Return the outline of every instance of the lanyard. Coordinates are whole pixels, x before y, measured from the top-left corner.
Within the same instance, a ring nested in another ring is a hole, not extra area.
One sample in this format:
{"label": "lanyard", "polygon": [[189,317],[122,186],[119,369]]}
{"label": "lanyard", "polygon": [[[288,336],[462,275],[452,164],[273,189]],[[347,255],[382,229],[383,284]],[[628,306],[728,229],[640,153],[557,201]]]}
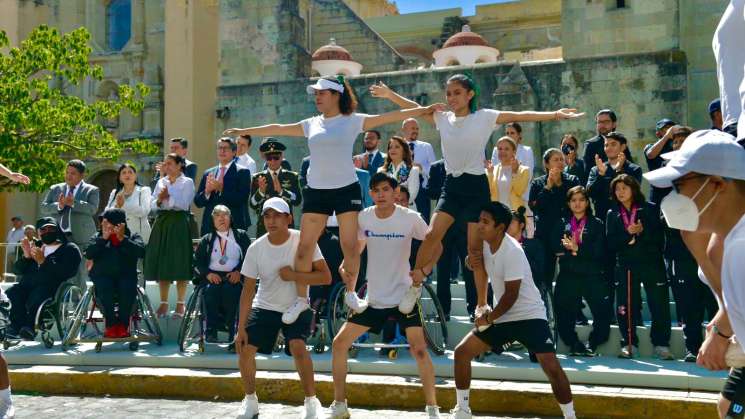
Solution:
{"label": "lanyard", "polygon": [[573,215],[570,220],[571,232],[573,238],[577,245],[582,245],[582,234],[587,222],[588,218],[586,215],[580,220],[578,220]]}

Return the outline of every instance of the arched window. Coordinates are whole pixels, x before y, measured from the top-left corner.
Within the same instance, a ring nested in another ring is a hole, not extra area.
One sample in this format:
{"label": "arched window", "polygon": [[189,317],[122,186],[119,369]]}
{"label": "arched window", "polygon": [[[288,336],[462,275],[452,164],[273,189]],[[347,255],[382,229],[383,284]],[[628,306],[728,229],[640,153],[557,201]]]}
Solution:
{"label": "arched window", "polygon": [[106,23],[107,45],[110,51],[118,51],[122,49],[130,39],[131,33],[131,22],[132,18],[131,5],[131,0],[111,0],[108,5],[106,11]]}

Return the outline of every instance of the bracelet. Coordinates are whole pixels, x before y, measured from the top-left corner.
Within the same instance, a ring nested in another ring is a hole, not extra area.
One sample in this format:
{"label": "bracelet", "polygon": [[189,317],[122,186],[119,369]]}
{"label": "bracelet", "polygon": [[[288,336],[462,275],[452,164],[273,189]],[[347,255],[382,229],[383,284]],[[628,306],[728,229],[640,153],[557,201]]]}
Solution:
{"label": "bracelet", "polygon": [[716,324],[713,324],[712,329],[717,335],[723,338],[728,340],[729,339],[733,336],[728,336],[723,334],[720,330]]}

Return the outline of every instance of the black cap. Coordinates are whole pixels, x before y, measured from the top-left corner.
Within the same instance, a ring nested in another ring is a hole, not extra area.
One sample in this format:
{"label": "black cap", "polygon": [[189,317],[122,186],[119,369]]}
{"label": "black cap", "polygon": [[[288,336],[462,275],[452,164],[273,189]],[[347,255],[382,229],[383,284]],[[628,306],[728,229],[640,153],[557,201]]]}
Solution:
{"label": "black cap", "polygon": [[57,223],[54,218],[50,217],[42,217],[37,220],[36,225],[36,229],[40,229],[48,225],[52,225],[56,227],[57,227]]}
{"label": "black cap", "polygon": [[717,99],[712,100],[709,105],[708,107],[708,111],[710,115],[715,112],[717,111],[721,111],[721,103],[720,98],[715,98]]}
{"label": "black cap", "polygon": [[258,150],[263,153],[277,153],[285,151],[286,149],[285,145],[280,142],[274,137],[267,137],[263,139],[263,140]]}
{"label": "black cap", "polygon": [[126,214],[124,210],[117,208],[108,208],[100,217],[105,220],[114,225],[122,224],[126,224]]}
{"label": "black cap", "polygon": [[676,125],[676,123],[670,119],[666,118],[659,120],[656,124],[656,130],[660,130],[666,126],[669,126]]}
{"label": "black cap", "polygon": [[22,221],[23,221],[23,218],[21,216],[17,215],[11,218],[11,221],[17,221],[15,220]]}

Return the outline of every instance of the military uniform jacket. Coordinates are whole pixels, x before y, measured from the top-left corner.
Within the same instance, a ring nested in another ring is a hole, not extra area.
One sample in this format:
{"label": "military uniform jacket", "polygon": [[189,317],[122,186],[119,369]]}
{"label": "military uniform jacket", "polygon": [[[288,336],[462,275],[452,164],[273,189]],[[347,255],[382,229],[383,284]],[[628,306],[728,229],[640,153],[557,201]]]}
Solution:
{"label": "military uniform jacket", "polygon": [[[299,181],[299,176],[296,172],[290,171],[280,168],[277,175],[282,191],[275,191],[271,175],[269,170],[264,170],[252,176],[251,187],[252,194],[249,201],[250,205],[256,212],[258,220],[256,237],[262,236],[266,231],[264,227],[261,212],[264,202],[268,199],[274,197],[279,197],[286,201],[291,209],[302,202],[302,198]],[[265,177],[267,186],[264,194],[259,190],[258,181],[260,177]]]}

